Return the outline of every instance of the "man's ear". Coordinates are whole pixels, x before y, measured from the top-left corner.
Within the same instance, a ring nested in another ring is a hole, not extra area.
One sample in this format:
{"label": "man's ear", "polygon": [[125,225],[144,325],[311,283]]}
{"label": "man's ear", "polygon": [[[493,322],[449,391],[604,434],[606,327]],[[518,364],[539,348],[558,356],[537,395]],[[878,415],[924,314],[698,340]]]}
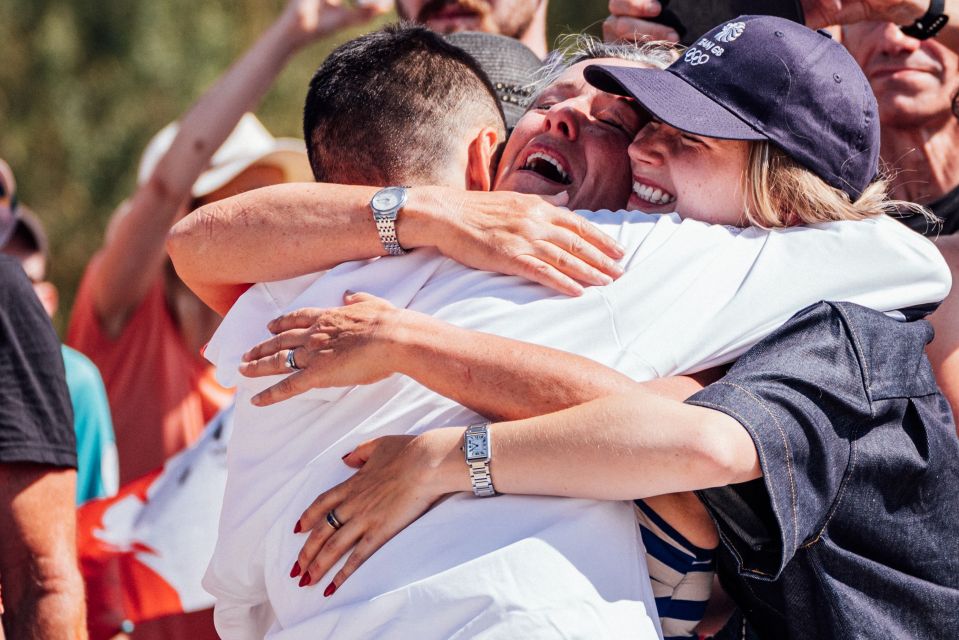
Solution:
{"label": "man's ear", "polygon": [[467,181],[467,190],[488,191],[492,189],[492,180],[495,170],[495,164],[499,155],[498,151],[502,141],[496,129],[492,127],[485,127],[479,130],[468,146]]}

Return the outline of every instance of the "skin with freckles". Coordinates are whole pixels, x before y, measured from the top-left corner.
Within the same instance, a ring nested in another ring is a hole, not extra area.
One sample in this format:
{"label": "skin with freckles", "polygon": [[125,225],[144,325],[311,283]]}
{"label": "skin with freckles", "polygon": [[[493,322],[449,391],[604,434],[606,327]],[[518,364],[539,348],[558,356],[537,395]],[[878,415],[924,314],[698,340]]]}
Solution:
{"label": "skin with freckles", "polygon": [[641,130],[628,149],[633,175],[633,191],[629,197],[628,208],[654,213],[678,212],[681,216],[711,223],[742,226],[744,205],[743,180],[750,144],[745,141],[708,138],[683,132],[662,122],[651,122]]}
{"label": "skin with freckles", "polygon": [[[584,68],[594,64],[617,66],[643,66],[617,59],[593,59],[573,65],[535,99],[531,108],[517,124],[504,151],[494,183],[495,189],[542,195],[553,195],[565,191],[569,194],[568,208],[593,210],[620,207],[627,201],[631,183],[629,165],[626,151],[642,124],[642,117],[631,99],[606,93],[588,84],[583,77]],[[530,157],[534,154],[543,154],[552,158],[550,164],[559,164],[566,175],[560,179],[547,167],[547,176],[530,168]]]}

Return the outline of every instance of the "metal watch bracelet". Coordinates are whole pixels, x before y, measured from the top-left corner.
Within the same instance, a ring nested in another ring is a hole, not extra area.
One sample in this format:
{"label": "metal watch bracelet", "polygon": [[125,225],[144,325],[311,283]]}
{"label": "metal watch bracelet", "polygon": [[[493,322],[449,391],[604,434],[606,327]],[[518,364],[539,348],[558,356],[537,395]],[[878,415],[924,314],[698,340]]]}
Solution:
{"label": "metal watch bracelet", "polygon": [[492,451],[489,429],[489,422],[470,425],[464,433],[464,442],[463,447],[469,471],[471,483],[474,494],[478,497],[491,497],[496,495],[491,475],[490,466]]}
{"label": "metal watch bracelet", "polygon": [[409,252],[401,246],[397,238],[395,226],[395,218],[380,217],[374,214],[374,219],[379,237],[382,244],[388,255],[396,256],[400,255],[404,255]]}

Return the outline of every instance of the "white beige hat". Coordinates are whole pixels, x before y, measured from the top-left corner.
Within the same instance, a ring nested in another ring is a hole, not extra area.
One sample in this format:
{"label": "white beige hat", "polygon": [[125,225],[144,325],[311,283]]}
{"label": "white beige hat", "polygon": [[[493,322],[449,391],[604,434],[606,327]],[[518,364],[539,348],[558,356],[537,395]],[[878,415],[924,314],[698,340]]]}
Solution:
{"label": "white beige hat", "polygon": [[[198,178],[191,189],[192,197],[199,198],[205,196],[224,186],[252,165],[268,165],[282,169],[286,182],[313,182],[314,178],[309,165],[303,141],[290,138],[274,138],[253,113],[246,113],[229,136],[212,157],[208,168]],[[178,131],[178,122],[173,122],[166,126],[151,139],[143,154],[139,165],[137,182],[141,185],[147,181],[160,160],[170,147]]]}

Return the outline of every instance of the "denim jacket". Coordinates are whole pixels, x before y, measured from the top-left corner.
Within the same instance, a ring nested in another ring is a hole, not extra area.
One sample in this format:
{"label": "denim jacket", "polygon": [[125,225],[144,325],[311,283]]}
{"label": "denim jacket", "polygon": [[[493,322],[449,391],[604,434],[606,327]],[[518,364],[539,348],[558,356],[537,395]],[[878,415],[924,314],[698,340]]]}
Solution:
{"label": "denim jacket", "polygon": [[950,409],[937,386],[923,349],[934,333],[925,320],[902,321],[852,304],[822,302],[800,312],[783,327],[742,356],[725,377],[694,396],[689,403],[725,412],[743,425],[755,443],[763,473],[762,479],[698,493],[720,530],[718,569],[723,587],[737,603],[755,638],[907,639],[959,637],[959,443]]}

